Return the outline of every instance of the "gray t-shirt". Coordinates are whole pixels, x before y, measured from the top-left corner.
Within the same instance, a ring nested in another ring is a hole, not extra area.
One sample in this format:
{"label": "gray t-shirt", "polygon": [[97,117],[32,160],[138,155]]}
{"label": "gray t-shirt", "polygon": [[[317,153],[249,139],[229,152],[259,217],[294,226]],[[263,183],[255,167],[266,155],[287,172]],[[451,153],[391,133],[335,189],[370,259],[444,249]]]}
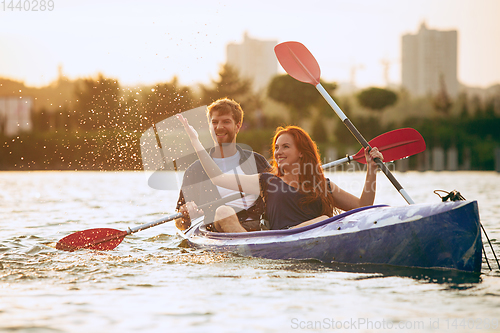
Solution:
{"label": "gray t-shirt", "polygon": [[[239,150],[234,155],[224,158],[213,158],[214,161],[219,167],[223,173],[240,174],[244,174],[244,173],[239,164],[241,156]],[[244,198],[238,199],[230,202],[225,205],[232,206],[235,210],[237,212],[243,209],[247,209],[254,204],[258,197],[257,195],[246,195]],[[217,186],[217,188],[220,194],[221,198],[223,198],[238,192],[233,190]]]}

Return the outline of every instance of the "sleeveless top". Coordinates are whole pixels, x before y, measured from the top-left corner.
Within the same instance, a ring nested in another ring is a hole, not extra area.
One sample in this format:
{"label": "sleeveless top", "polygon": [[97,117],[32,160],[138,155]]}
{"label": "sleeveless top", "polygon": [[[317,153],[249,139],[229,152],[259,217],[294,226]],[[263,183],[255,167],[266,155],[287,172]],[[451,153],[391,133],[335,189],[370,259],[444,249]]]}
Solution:
{"label": "sleeveless top", "polygon": [[292,227],[306,221],[322,215],[322,205],[320,197],[306,206],[303,206],[299,203],[304,199],[306,195],[298,191],[298,189],[287,184],[280,178],[270,173],[262,173],[259,178],[261,194],[265,204],[265,211],[266,217],[272,230],[285,229]]}

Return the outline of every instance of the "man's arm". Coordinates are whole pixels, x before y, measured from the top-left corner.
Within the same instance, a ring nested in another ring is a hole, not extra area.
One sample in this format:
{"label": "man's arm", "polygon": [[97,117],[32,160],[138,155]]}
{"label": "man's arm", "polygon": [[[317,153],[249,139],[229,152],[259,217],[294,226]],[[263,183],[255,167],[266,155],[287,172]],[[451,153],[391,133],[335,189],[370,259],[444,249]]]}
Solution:
{"label": "man's arm", "polygon": [[176,227],[180,230],[184,230],[188,229],[191,225],[191,219],[195,219],[204,214],[204,212],[200,209],[198,209],[198,206],[192,201],[191,201],[179,207],[178,211],[182,213],[183,217],[175,220]]}
{"label": "man's arm", "polygon": [[254,152],[253,153],[255,157],[258,173],[269,172],[270,172],[272,168],[270,164],[268,162],[265,157],[258,153]]}
{"label": "man's arm", "polygon": [[176,211],[179,211],[180,207],[184,205],[186,203],[185,200],[184,195],[182,190],[182,186],[181,189],[179,193],[179,197],[177,201],[176,207]]}
{"label": "man's arm", "polygon": [[182,189],[181,189],[179,193],[179,197],[177,201],[176,210],[177,212],[181,212],[183,213],[183,217],[175,219],[175,224],[178,229],[182,231],[186,230],[190,227],[191,223],[189,216],[184,213],[186,211],[185,206],[186,203],[185,200]]}
{"label": "man's arm", "polygon": [[[191,219],[195,219],[203,214],[210,220],[213,216],[214,212],[210,209],[204,212],[198,212],[197,205],[201,205],[220,199],[220,196],[215,186],[211,182],[206,175],[199,161],[196,161],[187,168],[184,174],[178,201],[177,200],[176,210],[184,214],[183,218],[176,219],[175,223],[177,228],[181,230],[185,230],[191,226]],[[185,206],[187,201],[189,207]]]}
{"label": "man's arm", "polygon": [[191,221],[188,210],[186,206],[186,202],[184,192],[186,189],[185,185],[186,183],[186,179],[190,173],[191,165],[184,174],[179,195],[176,206],[176,212],[182,212],[183,217],[175,219],[175,224],[178,229],[183,231],[187,229],[191,226]]}

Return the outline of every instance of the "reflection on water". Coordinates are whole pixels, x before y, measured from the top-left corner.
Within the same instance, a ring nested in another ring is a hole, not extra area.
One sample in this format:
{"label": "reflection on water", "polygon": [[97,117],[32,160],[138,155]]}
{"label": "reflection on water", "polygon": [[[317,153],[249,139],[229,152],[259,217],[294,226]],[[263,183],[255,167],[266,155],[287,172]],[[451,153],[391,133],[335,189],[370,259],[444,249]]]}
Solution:
{"label": "reflection on water", "polygon": [[359,280],[389,277],[397,276],[411,278],[417,280],[434,283],[445,284],[452,286],[464,288],[471,287],[476,283],[481,282],[481,274],[444,269],[430,269],[411,267],[403,267],[381,264],[360,264],[332,263],[328,264],[315,261],[294,261],[286,265],[280,266],[284,269],[297,272],[318,271],[318,270],[338,272],[360,273],[355,279]]}
{"label": "reflection on water", "polygon": [[[155,220],[174,211],[177,191],[157,191],[149,188],[144,174],[131,172],[40,172],[28,173],[0,172],[0,213],[1,219],[0,259],[0,330],[44,332],[49,331],[75,332],[102,331],[172,331],[173,327],[185,332],[217,332],[252,331],[280,332],[293,331],[292,320],[314,321],[331,318],[347,320],[351,318],[386,319],[395,322],[421,318],[426,324],[432,318],[450,319],[455,318],[499,318],[496,310],[500,305],[500,271],[491,259],[492,272],[483,261],[482,275],[448,270],[407,268],[384,265],[325,264],[316,261],[274,260],[247,258],[228,253],[215,253],[188,248],[176,235],[174,226],[168,223],[128,236],[114,251],[104,252],[81,250],[72,253],[55,250],[55,243],[72,232],[99,227],[108,227],[122,230]],[[459,190],[466,198],[478,200],[482,221],[498,254],[500,246],[500,205],[496,199],[493,184],[498,183],[500,176],[494,173],[415,173],[397,174],[398,179],[417,202],[436,202],[440,199],[431,192],[435,189]],[[387,181],[380,176],[376,204],[404,205],[403,200]],[[364,174],[330,174],[330,178],[346,189],[358,193]],[[487,257],[493,258],[491,250],[486,244]],[[434,330],[427,324],[425,331]]]}

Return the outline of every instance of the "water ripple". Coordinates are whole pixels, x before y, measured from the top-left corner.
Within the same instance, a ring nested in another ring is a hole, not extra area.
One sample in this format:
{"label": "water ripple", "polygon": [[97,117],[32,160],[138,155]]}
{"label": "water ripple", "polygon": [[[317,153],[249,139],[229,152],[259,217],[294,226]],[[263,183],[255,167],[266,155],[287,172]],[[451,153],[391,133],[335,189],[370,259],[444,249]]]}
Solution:
{"label": "water ripple", "polygon": [[[177,195],[174,191],[156,191],[146,186],[142,173],[48,172],[0,174],[0,212],[3,216],[0,254],[0,331],[42,332],[157,331],[277,332],[290,331],[292,320],[313,321],[328,318],[348,320],[352,318],[385,319],[397,323],[412,319],[447,318],[495,318],[500,304],[500,271],[490,259],[494,271],[489,271],[484,261],[482,275],[445,270],[406,268],[383,265],[324,264],[313,260],[272,260],[244,257],[229,253],[216,253],[188,248],[175,234],[175,227],[168,223],[126,237],[115,250],[106,252],[84,250],[65,252],[54,249],[58,240],[74,232],[91,228],[108,227],[122,230],[155,220],[173,212]],[[418,202],[437,202],[433,189],[457,189],[469,199],[478,199],[481,217],[498,255],[500,244],[500,208],[493,185],[500,179],[496,173],[409,173],[395,175]],[[376,203],[404,204],[395,190],[381,176]],[[363,180],[364,174],[333,174],[332,180],[342,179],[346,188]],[[493,259],[491,249],[486,245],[487,256]],[[421,184],[433,184],[432,189]],[[428,325],[423,331],[433,331]],[[353,185],[353,192],[360,190]]]}

